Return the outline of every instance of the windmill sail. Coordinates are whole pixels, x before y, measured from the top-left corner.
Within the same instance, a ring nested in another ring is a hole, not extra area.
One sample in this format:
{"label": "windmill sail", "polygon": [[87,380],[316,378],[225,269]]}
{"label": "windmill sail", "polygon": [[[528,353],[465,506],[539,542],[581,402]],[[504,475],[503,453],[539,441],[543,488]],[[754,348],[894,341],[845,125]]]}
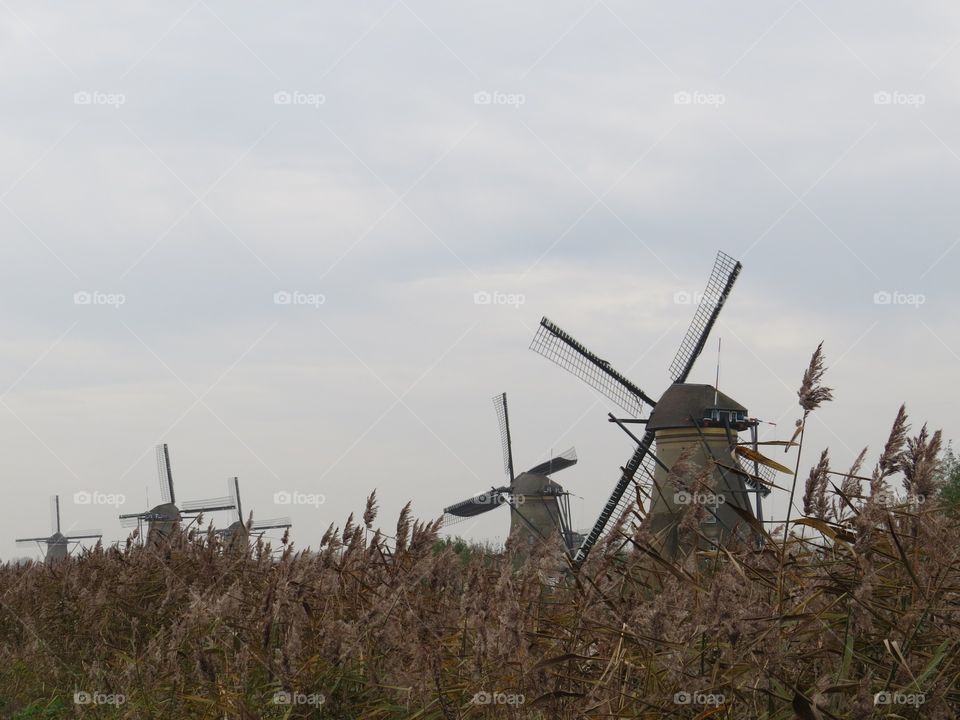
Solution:
{"label": "windmill sail", "polygon": [[550,475],[576,465],[578,461],[575,448],[574,447],[555,457],[526,471],[531,474],[544,475]]}
{"label": "windmill sail", "polygon": [[60,533],[61,524],[60,517],[59,495],[55,495],[50,498],[50,513],[51,517],[50,522],[51,530],[51,534]]}
{"label": "windmill sail", "polygon": [[685,382],[696,360],[702,351],[711,330],[742,268],[742,264],[723,252],[718,252],[713,269],[692,321],[676,355],[671,363],[669,373],[674,382],[681,383]]}
{"label": "windmill sail", "polygon": [[234,476],[230,481],[231,498],[236,508],[238,521],[242,523],[244,522],[241,503],[238,477]]}
{"label": "windmill sail", "polygon": [[209,512],[233,510],[237,507],[233,497],[229,496],[222,497],[184,502],[181,506],[181,512],[185,514],[196,514],[204,512]]}
{"label": "windmill sail", "polygon": [[67,540],[94,539],[102,537],[102,531],[98,529],[91,529],[89,530],[80,530],[67,532],[64,535]]}
{"label": "windmill sail", "polygon": [[128,528],[136,527],[143,521],[147,519],[144,513],[138,513],[136,514],[128,514],[119,516],[121,527]]}
{"label": "windmill sail", "polygon": [[254,521],[251,526],[251,530],[255,530],[280,529],[292,527],[292,520],[288,517],[279,517],[281,518],[276,518],[259,521]]}
{"label": "windmill sail", "polygon": [[652,408],[656,403],[638,387],[610,365],[544,316],[531,344],[530,348],[582,380],[614,402],[634,417],[640,417],[643,413],[644,402]]}
{"label": "windmill sail", "polygon": [[512,450],[512,443],[510,431],[507,397],[505,392],[493,398],[501,435],[501,441],[504,463],[504,471],[508,482],[512,485],[515,477]]}
{"label": "windmill sail", "polygon": [[166,503],[176,503],[168,446],[165,443],[156,447],[156,458],[162,497]]}
{"label": "windmill sail", "polygon": [[508,487],[500,487],[474,496],[466,500],[459,502],[444,509],[444,514],[460,518],[474,517],[499,507],[505,500],[505,496],[510,492]]}
{"label": "windmill sail", "polygon": [[625,493],[640,469],[644,468],[645,474],[649,477],[653,477],[652,461],[648,455],[654,437],[653,430],[648,430],[643,436],[639,445],[623,470],[621,476],[610,495],[591,531],[586,537],[575,555],[574,562],[578,565],[585,561],[590,551],[603,533],[611,517],[622,514],[633,500]]}

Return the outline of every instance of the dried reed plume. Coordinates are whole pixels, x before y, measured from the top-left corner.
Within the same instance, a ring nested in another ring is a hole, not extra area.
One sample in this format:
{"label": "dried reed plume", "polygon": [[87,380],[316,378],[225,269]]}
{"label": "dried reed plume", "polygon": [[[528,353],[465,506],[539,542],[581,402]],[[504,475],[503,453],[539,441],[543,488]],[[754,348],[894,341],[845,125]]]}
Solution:
{"label": "dried reed plume", "polygon": [[827,498],[827,487],[830,468],[829,457],[829,450],[825,449],[822,453],[818,464],[811,469],[806,481],[803,499],[803,506],[805,515],[825,520],[832,514],[832,509]]}
{"label": "dried reed plume", "polygon": [[902,461],[903,449],[907,439],[909,428],[908,417],[905,404],[901,404],[899,410],[886,443],[876,466],[872,474],[870,485],[870,496],[876,495],[885,490],[885,480],[899,469]]}
{"label": "dried reed plume", "polygon": [[932,436],[928,436],[927,425],[924,423],[919,434],[916,438],[908,438],[906,442],[907,446],[900,459],[900,468],[904,476],[903,485],[908,494],[914,497],[920,502],[924,502],[935,494],[939,488],[938,467],[939,456],[942,444],[941,431],[937,430]]}
{"label": "dried reed plume", "polygon": [[826,370],[824,363],[823,342],[821,342],[813,354],[808,367],[804,373],[802,383],[798,393],[799,403],[806,414],[816,409],[824,402],[831,401],[833,397],[831,388],[822,385],[822,379]]}

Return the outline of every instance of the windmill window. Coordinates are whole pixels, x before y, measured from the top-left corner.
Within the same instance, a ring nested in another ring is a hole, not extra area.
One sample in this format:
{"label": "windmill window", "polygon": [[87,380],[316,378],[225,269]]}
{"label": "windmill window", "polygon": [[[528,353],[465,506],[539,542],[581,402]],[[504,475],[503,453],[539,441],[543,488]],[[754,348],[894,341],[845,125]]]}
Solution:
{"label": "windmill window", "polygon": [[716,408],[710,408],[705,411],[705,419],[715,422],[725,422],[736,423],[746,421],[746,412],[737,410],[723,410]]}

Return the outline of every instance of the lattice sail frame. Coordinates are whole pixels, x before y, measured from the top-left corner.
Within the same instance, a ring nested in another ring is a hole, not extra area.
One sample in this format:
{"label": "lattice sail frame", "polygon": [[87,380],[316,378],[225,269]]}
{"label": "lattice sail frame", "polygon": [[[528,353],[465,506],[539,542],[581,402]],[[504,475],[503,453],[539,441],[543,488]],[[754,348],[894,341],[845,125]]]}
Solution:
{"label": "lattice sail frame", "polygon": [[492,399],[494,405],[500,431],[505,477],[512,486],[515,476],[512,451],[512,442],[510,430],[507,397],[506,393],[501,393]]}
{"label": "lattice sail frame", "polygon": [[180,507],[181,514],[195,514],[205,512],[210,512],[232,510],[236,510],[236,504],[232,495],[200,500],[183,502]]}
{"label": "lattice sail frame", "polygon": [[741,262],[722,252],[718,252],[711,274],[692,321],[670,366],[669,373],[672,380],[679,383],[685,382],[697,358],[701,353],[712,328],[742,268]]}
{"label": "lattice sail frame", "polygon": [[545,357],[576,377],[582,380],[626,411],[633,417],[638,418],[642,416],[645,404],[653,407],[656,403],[646,393],[613,367],[551,321],[544,316],[529,348]]}
{"label": "lattice sail frame", "polygon": [[555,473],[576,465],[578,461],[578,457],[575,448],[570,448],[564,452],[548,460],[533,467],[527,471],[529,473],[549,476]]}
{"label": "lattice sail frame", "polygon": [[158,474],[161,490],[161,496],[166,503],[175,503],[176,500],[172,477],[172,472],[169,461],[169,450],[166,444],[156,445],[156,461]]}
{"label": "lattice sail frame", "polygon": [[[509,494],[510,488],[503,486],[498,488],[492,488],[488,491],[480,493],[469,498],[449,506],[445,508],[442,523],[443,527],[451,526],[493,510],[505,504],[509,504]],[[467,514],[456,514],[457,509]]]}

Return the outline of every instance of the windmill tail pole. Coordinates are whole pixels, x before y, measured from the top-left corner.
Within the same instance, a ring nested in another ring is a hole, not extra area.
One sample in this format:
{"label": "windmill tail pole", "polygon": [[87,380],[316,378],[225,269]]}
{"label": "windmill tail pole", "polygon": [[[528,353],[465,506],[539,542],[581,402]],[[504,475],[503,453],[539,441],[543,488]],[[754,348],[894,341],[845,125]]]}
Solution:
{"label": "windmill tail pole", "polygon": [[791,489],[784,530],[784,536],[783,545],[781,549],[778,582],[778,607],[780,612],[782,612],[783,593],[783,577],[786,553],[789,540],[790,523],[802,452],[806,423],[810,411],[806,411],[803,417],[799,440],[798,450],[794,474]]}

